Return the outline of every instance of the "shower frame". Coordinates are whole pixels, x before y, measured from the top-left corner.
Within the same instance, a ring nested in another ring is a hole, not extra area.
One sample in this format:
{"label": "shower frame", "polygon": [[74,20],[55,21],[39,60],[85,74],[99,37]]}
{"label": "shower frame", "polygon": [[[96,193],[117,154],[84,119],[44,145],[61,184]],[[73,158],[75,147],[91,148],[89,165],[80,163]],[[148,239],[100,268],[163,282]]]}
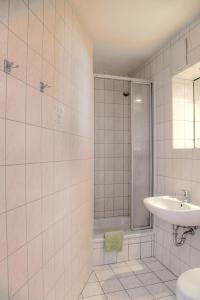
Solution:
{"label": "shower frame", "polygon": [[152,81],[143,79],[129,77],[119,76],[110,75],[94,73],[94,79],[97,78],[120,80],[127,81],[131,83],[131,201],[130,206],[131,204],[130,211],[131,229],[132,231],[141,230],[145,230],[152,229],[153,227],[153,217],[151,213],[149,215],[149,225],[147,226],[134,227],[133,224],[133,220],[134,198],[132,197],[133,193],[133,183],[132,185],[133,167],[134,163],[133,156],[133,145],[132,141],[133,123],[132,113],[133,105],[133,84],[144,84],[149,86],[149,98],[150,104],[149,102],[150,109],[149,114],[150,112],[149,119],[149,136],[150,144],[149,142],[150,154],[150,162],[149,171],[150,185],[149,196],[153,196],[154,192],[154,126],[153,128],[154,113],[153,106]]}

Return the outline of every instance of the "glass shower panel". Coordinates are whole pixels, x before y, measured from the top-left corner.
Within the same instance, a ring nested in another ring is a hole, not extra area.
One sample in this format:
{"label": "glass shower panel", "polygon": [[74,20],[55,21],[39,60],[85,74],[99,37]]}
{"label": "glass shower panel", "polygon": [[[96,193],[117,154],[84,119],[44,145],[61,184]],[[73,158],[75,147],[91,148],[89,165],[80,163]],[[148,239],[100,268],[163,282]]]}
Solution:
{"label": "glass shower panel", "polygon": [[131,135],[132,141],[132,171],[131,212],[131,225],[132,229],[146,228],[151,226],[150,214],[144,206],[143,201],[144,198],[152,195],[153,178],[152,173],[153,170],[152,165],[152,133],[151,100],[151,86],[148,84],[132,83],[132,96],[131,109],[132,113],[131,116],[131,123],[132,131]]}

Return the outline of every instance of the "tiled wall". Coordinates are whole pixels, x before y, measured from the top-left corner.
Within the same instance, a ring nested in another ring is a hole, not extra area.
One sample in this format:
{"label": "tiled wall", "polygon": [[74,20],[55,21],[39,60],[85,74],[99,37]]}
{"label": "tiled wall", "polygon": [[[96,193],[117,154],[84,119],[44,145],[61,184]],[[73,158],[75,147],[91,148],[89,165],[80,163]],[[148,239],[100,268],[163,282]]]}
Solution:
{"label": "tiled wall", "polygon": [[[140,68],[135,76],[154,80],[155,121],[155,194],[174,194],[181,189],[185,189],[190,190],[192,198],[192,202],[200,206],[200,153],[199,149],[173,149],[172,120],[173,120],[172,101],[172,78],[174,66],[174,62],[179,59],[180,55],[179,51],[176,51],[175,60],[172,59],[172,53],[175,43],[187,37],[188,41],[188,66],[200,61],[200,17],[180,32],[164,46],[152,57],[144,64]],[[157,220],[155,227],[156,234],[155,253],[158,258],[177,275],[184,271],[187,268],[200,266],[200,232],[199,229],[194,237],[189,237],[186,244],[182,247],[176,248],[171,241],[172,235],[172,231],[171,226],[161,221]]]}
{"label": "tiled wall", "polygon": [[151,230],[151,232],[141,233],[134,233],[128,234],[124,236],[123,244],[123,248],[121,252],[106,252],[104,248],[104,239],[102,238],[95,238],[93,241],[93,263],[96,267],[96,265],[101,265],[113,263],[118,263],[130,260],[141,259],[153,256],[154,254],[154,234]]}
{"label": "tiled wall", "polygon": [[[91,229],[92,215],[91,200],[92,196],[91,155],[92,144],[91,135],[91,121],[93,117],[92,98],[93,83],[92,70],[92,49],[90,41],[82,30],[68,1],[60,0],[6,0],[0,2],[0,188],[0,298],[4,300],[10,299],[17,300],[55,300],[62,299],[69,300],[76,299],[90,271],[91,263]],[[10,60],[20,67],[12,69],[11,74],[7,74],[3,71],[4,59]],[[52,87],[45,89],[44,93],[40,93],[40,80]]]}
{"label": "tiled wall", "polygon": [[100,78],[95,78],[95,218],[100,218],[118,216],[124,216],[129,215],[130,204],[130,121],[130,96],[126,97],[122,96],[124,91],[130,91],[130,82],[126,81]]}

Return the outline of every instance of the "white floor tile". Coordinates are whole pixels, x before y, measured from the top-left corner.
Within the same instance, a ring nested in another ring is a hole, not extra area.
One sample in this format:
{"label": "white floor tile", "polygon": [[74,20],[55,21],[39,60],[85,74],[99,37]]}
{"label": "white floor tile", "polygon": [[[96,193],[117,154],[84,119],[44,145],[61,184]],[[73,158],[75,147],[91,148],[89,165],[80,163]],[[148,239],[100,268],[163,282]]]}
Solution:
{"label": "white floor tile", "polygon": [[167,288],[163,283],[157,283],[159,284],[155,284],[153,285],[147,286],[148,291],[152,294],[153,297],[157,299],[158,298],[160,298],[168,296],[173,295],[172,291]]}
{"label": "white floor tile", "polygon": [[176,289],[177,280],[171,280],[173,281],[169,281],[165,282],[165,284],[175,295]]}
{"label": "white floor tile", "polygon": [[126,262],[119,262],[121,263],[111,264],[110,266],[112,270],[113,268],[113,270],[117,268],[127,267],[125,266],[127,266]]}
{"label": "white floor tile", "polygon": [[106,270],[99,270],[95,271],[97,277],[99,281],[110,280],[108,279],[113,279],[114,276],[115,278],[115,276],[112,270],[110,269]]}
{"label": "white floor tile", "polygon": [[106,294],[107,299],[110,300],[130,300],[130,298],[126,292],[124,291],[118,291],[120,292],[109,293],[111,294]]}
{"label": "white floor tile", "polygon": [[122,284],[125,289],[130,289],[134,288],[139,287],[142,285],[140,281],[139,281],[135,275],[132,275],[132,276],[121,278],[120,279],[120,280]]}
{"label": "white floor tile", "polygon": [[148,258],[143,258],[142,261],[146,263],[147,262],[157,261],[158,260],[154,257],[146,257]]}
{"label": "white floor tile", "polygon": [[142,274],[151,272],[151,271],[147,266],[147,265],[143,263],[139,263],[137,264],[136,264],[130,267],[132,271],[136,274]]}
{"label": "white floor tile", "polygon": [[123,266],[125,267],[121,267],[114,269],[113,268],[113,272],[114,272],[116,276],[122,278],[120,277],[125,277],[133,275],[133,273],[129,267],[127,266]]}
{"label": "white floor tile", "polygon": [[133,259],[135,260],[130,260],[126,262],[127,265],[131,267],[131,266],[145,263],[141,260],[139,259]]}
{"label": "white floor tile", "polygon": [[159,271],[165,269],[166,269],[160,262],[156,261],[151,261],[153,262],[146,262],[146,264],[151,271]]}
{"label": "white floor tile", "polygon": [[[160,299],[164,300],[176,300],[178,299],[174,296],[168,296]],[[156,300],[159,298],[155,299]]]}
{"label": "white floor tile", "polygon": [[94,282],[98,282],[98,280],[94,272],[92,272],[88,280],[88,283]]}
{"label": "white floor tile", "polygon": [[123,290],[123,287],[118,279],[112,279],[110,280],[102,281],[101,284],[102,288],[105,294],[106,293],[110,293],[118,291]]}
{"label": "white floor tile", "polygon": [[131,299],[132,300],[152,300],[153,298],[151,294],[149,293],[147,289],[143,287],[140,287],[138,288],[127,290],[127,292],[129,295]]}
{"label": "white floor tile", "polygon": [[99,266],[95,266],[93,269],[95,270],[93,271],[102,270],[106,270],[110,269],[110,266],[108,265],[103,265]]}
{"label": "white floor tile", "polygon": [[107,300],[105,295],[96,295],[98,296],[93,296],[85,298],[83,299],[86,300]]}
{"label": "white floor tile", "polygon": [[97,282],[95,283],[87,283],[87,284],[84,289],[82,293],[83,297],[86,298],[92,296],[103,294],[102,288],[101,287],[99,283]]}
{"label": "white floor tile", "polygon": [[165,270],[157,271],[154,273],[163,281],[167,281],[176,279],[176,276],[168,270],[166,268]]}
{"label": "white floor tile", "polygon": [[154,283],[159,283],[160,281],[160,279],[153,273],[147,273],[145,274],[140,274],[136,276],[140,279],[140,280],[145,286],[147,285],[156,284]]}

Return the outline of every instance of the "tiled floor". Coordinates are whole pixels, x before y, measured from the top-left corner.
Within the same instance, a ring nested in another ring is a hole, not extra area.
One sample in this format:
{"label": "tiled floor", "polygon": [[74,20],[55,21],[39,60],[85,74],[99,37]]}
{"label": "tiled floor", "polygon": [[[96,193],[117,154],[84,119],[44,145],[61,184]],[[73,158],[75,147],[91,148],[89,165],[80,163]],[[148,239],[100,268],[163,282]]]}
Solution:
{"label": "tiled floor", "polygon": [[144,300],[153,300],[157,299],[166,300],[176,300],[175,294],[176,276],[167,269],[159,262],[154,258],[152,257],[147,259],[130,261],[126,262],[101,266],[95,267],[85,287],[84,288],[79,300]]}

